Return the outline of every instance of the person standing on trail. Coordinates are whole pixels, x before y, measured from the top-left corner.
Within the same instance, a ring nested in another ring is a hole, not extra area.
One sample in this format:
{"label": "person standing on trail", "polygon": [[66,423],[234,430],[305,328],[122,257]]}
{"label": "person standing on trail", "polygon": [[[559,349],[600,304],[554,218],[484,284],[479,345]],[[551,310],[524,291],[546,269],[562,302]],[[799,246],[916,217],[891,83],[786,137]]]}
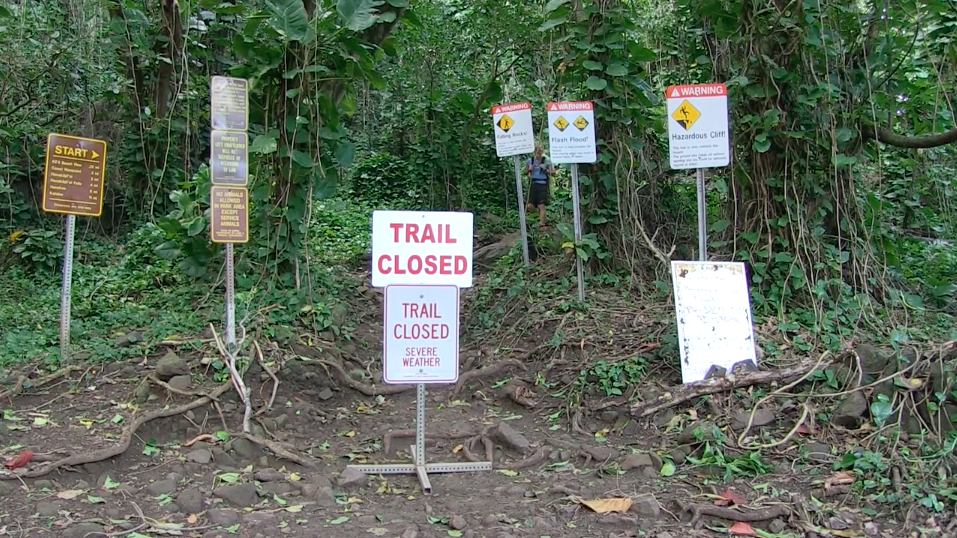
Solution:
{"label": "person standing on trail", "polygon": [[526,172],[530,177],[530,186],[529,201],[527,205],[527,210],[530,211],[537,207],[539,215],[540,228],[545,228],[546,224],[546,206],[549,200],[549,178],[555,174],[555,168],[548,159],[543,154],[544,150],[541,144],[537,143],[534,150],[534,157],[527,161]]}

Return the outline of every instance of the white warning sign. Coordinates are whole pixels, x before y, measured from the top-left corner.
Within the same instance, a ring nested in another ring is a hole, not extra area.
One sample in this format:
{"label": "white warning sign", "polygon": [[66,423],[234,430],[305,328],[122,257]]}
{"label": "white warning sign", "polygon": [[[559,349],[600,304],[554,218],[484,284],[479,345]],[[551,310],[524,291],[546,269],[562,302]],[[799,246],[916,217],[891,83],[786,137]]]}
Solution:
{"label": "white warning sign", "polygon": [[501,157],[505,157],[532,153],[534,149],[534,136],[531,103],[525,102],[495,106],[492,110],[493,126],[497,155]]}
{"label": "white warning sign", "polygon": [[727,89],[725,84],[704,84],[671,86],[666,89],[670,164],[673,169],[687,169],[710,168],[726,166],[730,163],[730,139]]}
{"label": "white warning sign", "polygon": [[551,161],[556,164],[593,163],[597,161],[596,135],[595,126],[594,107],[592,102],[557,102],[547,104],[549,139],[549,156]]}

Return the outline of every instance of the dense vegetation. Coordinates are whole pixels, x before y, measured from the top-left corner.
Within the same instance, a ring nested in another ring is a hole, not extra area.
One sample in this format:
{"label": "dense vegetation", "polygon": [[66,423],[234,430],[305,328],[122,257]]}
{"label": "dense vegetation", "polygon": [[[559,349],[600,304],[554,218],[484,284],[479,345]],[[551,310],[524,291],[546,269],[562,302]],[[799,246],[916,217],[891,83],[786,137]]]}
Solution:
{"label": "dense vegetation", "polygon": [[[667,302],[667,260],[695,256],[694,181],[668,168],[662,89],[669,84],[726,81],[732,102],[733,166],[709,171],[709,229],[715,258],[748,261],[756,317],[805,349],[840,346],[861,333],[883,342],[950,337],[955,309],[955,158],[954,85],[957,80],[957,10],[951,0],[840,3],[745,0],[652,2],[644,0],[552,0],[547,2],[435,0],[110,1],[106,0],[4,1],[0,7],[0,218],[1,355],[5,360],[37,356],[54,359],[63,219],[38,211],[46,134],[56,132],[106,139],[110,146],[106,203],[102,219],[80,219],[74,313],[79,346],[98,356],[113,356],[111,333],[119,327],[146,327],[148,339],[199,331],[210,321],[218,323],[223,249],[208,242],[209,78],[220,73],[251,80],[251,243],[239,248],[240,317],[281,338],[301,327],[348,332],[348,319],[337,305],[342,290],[355,284],[339,267],[361,267],[368,248],[368,216],[373,208],[456,209],[475,211],[484,236],[504,234],[518,227],[511,164],[495,158],[488,109],[499,102],[529,100],[535,105],[538,136],[545,132],[543,104],[554,99],[587,99],[596,102],[600,160],[582,170],[585,234],[573,253],[585,258],[591,286],[626,283],[629,292],[650,302]],[[552,212],[564,241],[540,240],[544,263],[569,263],[561,246],[572,240],[567,172],[562,170]],[[507,287],[522,286],[527,278],[510,255],[501,262]],[[547,293],[567,294],[569,279],[559,271]]]}

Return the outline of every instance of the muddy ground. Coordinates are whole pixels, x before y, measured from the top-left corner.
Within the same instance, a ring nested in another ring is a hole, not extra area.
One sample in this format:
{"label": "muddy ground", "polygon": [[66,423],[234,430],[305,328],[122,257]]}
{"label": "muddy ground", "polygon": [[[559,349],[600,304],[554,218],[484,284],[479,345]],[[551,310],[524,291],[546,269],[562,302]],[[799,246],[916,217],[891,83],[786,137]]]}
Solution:
{"label": "muddy ground", "polygon": [[[626,407],[611,407],[569,422],[563,401],[536,384],[538,365],[502,371],[464,386],[457,395],[450,386],[431,386],[427,398],[428,461],[467,462],[467,454],[486,456],[481,434],[494,443],[494,471],[431,475],[433,494],[424,495],[412,475],[368,476],[345,471],[348,464],[408,462],[410,438],[395,439],[388,454],[383,443],[388,433],[414,428],[415,392],[369,396],[350,388],[322,363],[321,346],[262,343],[264,363],[279,371],[280,382],[273,405],[254,420],[256,434],[279,443],[312,467],[297,464],[239,435],[243,409],[232,389],[217,401],[171,417],[154,419],[137,428],[125,453],[102,461],[64,466],[36,478],[21,478],[14,473],[36,473],[60,458],[115,446],[131,423],[149,412],[186,403],[226,381],[223,372],[215,370],[216,349],[208,341],[199,347],[168,345],[137,362],[82,368],[41,387],[27,387],[5,401],[0,439],[6,461],[29,449],[37,454],[25,468],[5,472],[1,482],[0,536],[87,538],[114,536],[269,537],[483,537],[487,538],[630,537],[687,538],[735,534],[783,538],[801,536],[900,536],[905,515],[863,505],[832,465],[848,448],[825,423],[759,455],[769,472],[753,479],[726,475],[728,467],[695,464],[716,430],[733,439],[748,418],[732,395],[717,395],[695,408],[680,408],[646,420],[630,420]],[[795,410],[777,409],[757,414],[753,426],[775,439],[784,436],[798,418]],[[371,326],[353,341],[338,345],[375,367],[378,327]],[[911,513],[912,536],[944,536],[951,521],[945,517],[929,518]],[[273,382],[256,362],[247,373],[257,409],[270,399]],[[582,501],[627,499],[618,512],[600,513]],[[515,379],[524,379],[531,399],[523,406],[513,398]],[[471,369],[483,351],[469,346],[461,354]],[[348,375],[367,386],[374,373],[351,370]],[[158,373],[177,392],[142,380]],[[748,453],[724,448],[727,458]]]}

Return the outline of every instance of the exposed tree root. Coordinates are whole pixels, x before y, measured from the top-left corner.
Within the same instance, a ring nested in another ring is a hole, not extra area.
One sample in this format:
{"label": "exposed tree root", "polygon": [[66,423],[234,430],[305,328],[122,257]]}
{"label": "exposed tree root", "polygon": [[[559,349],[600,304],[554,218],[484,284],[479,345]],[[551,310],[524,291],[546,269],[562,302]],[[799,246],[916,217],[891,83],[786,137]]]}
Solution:
{"label": "exposed tree root", "polygon": [[258,342],[254,341],[253,343],[255,347],[257,355],[257,361],[266,373],[269,375],[273,382],[272,391],[268,402],[257,411],[254,416],[257,417],[266,412],[273,407],[278,390],[279,380],[275,372],[267,366],[263,356],[263,354]]}
{"label": "exposed tree root", "polygon": [[124,453],[130,446],[134,433],[144,424],[158,418],[163,418],[181,414],[204,405],[214,402],[230,388],[231,384],[223,383],[206,395],[183,405],[158,409],[144,414],[132,421],[123,431],[115,445],[94,451],[76,454],[48,463],[37,468],[20,473],[16,472],[0,472],[0,480],[18,480],[24,478],[37,478],[64,467],[81,465],[101,461],[115,457]]}
{"label": "exposed tree root", "polygon": [[[38,379],[31,381],[32,387],[41,387],[69,374],[80,370],[79,366],[71,365],[60,369],[52,373]],[[23,386],[28,380],[28,376],[19,376],[14,386],[7,390],[0,393],[0,399],[9,399],[19,395],[23,390]]]}
{"label": "exposed tree root", "polygon": [[476,379],[496,375],[502,371],[510,367],[518,368],[524,371],[526,368],[522,362],[516,359],[507,359],[485,368],[472,370],[465,372],[461,374],[458,381],[454,386],[449,396],[450,400],[455,399],[461,390],[470,382]]}
{"label": "exposed tree root", "polygon": [[647,417],[655,414],[665,409],[670,408],[703,396],[761,384],[779,383],[795,377],[800,377],[816,367],[825,368],[833,364],[836,359],[825,360],[817,359],[803,361],[793,366],[778,370],[750,372],[709,379],[672,388],[656,398],[649,401],[636,403],[630,408],[631,415],[637,418]]}
{"label": "exposed tree root", "polygon": [[550,450],[548,446],[543,446],[526,458],[504,465],[498,468],[510,470],[519,470],[540,465],[546,461]]}
{"label": "exposed tree root", "polygon": [[317,359],[317,362],[324,367],[334,371],[339,382],[367,396],[386,395],[393,395],[410,391],[415,389],[415,385],[384,385],[382,386],[370,385],[357,381],[348,375],[341,363],[321,359]]}
{"label": "exposed tree root", "polygon": [[[494,456],[494,445],[490,439],[484,434],[480,434],[473,437],[463,444],[463,453],[468,460],[474,462],[487,461],[492,463]],[[474,455],[473,451],[475,443],[479,442],[480,440],[483,445],[485,453],[485,458],[484,460]]]}
{"label": "exposed tree root", "polygon": [[791,509],[785,505],[773,505],[745,512],[734,508],[719,507],[714,505],[693,503],[678,500],[677,503],[682,512],[688,512],[692,514],[691,524],[696,523],[701,516],[710,516],[732,521],[747,522],[755,522],[768,520],[781,517],[785,517],[791,515]]}
{"label": "exposed tree root", "polygon": [[[386,433],[383,437],[383,450],[386,455],[392,455],[392,447],[396,438],[414,438],[416,435],[416,430],[412,429],[405,430],[393,430]],[[453,440],[469,438],[476,434],[473,432],[454,432],[450,433],[426,433],[426,441],[439,439],[444,440]]]}

